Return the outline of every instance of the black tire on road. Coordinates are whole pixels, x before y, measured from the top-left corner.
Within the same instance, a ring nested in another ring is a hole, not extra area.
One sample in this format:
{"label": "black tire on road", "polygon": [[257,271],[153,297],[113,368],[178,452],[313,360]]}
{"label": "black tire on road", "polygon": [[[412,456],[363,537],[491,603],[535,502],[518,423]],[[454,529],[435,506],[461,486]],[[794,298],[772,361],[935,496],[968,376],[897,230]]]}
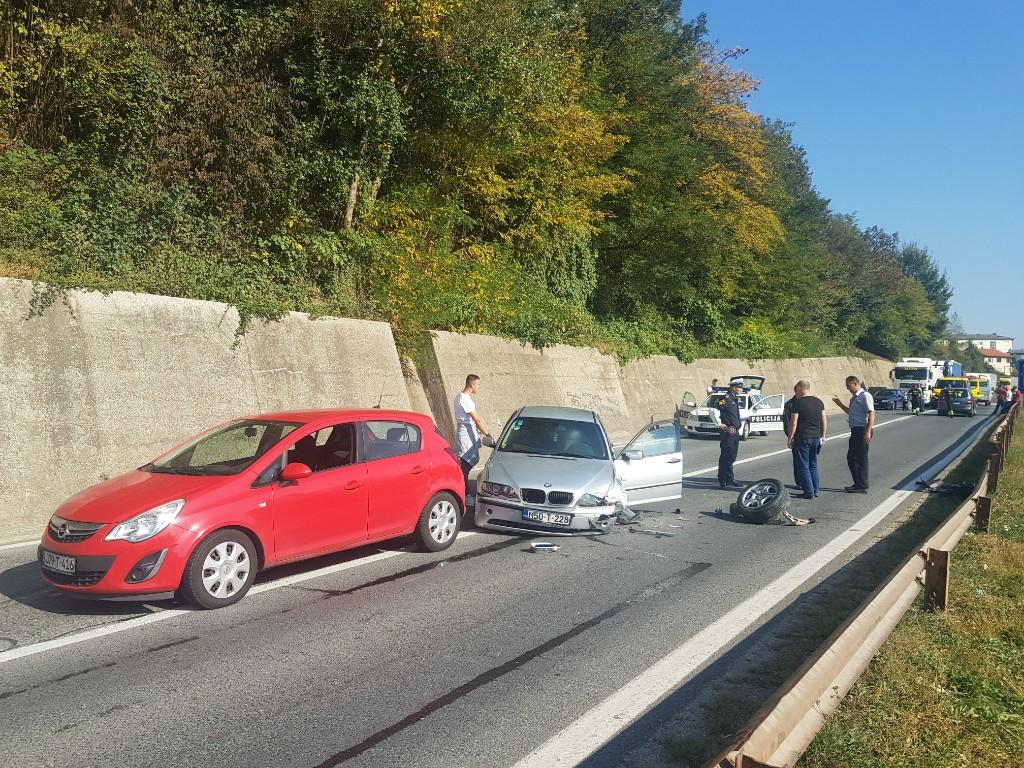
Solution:
{"label": "black tire on road", "polygon": [[749,419],[748,421],[744,421],[742,426],[741,426],[739,438],[741,441],[745,441],[749,438],[750,434],[750,424]]}
{"label": "black tire on road", "polygon": [[789,508],[790,499],[789,492],[781,481],[769,478],[760,480],[750,484],[740,493],[734,506],[736,515],[751,523],[760,524],[765,524],[775,519]]}
{"label": "black tire on road", "polygon": [[427,551],[436,552],[447,549],[455,540],[459,532],[462,516],[462,510],[455,496],[446,492],[441,492],[430,498],[422,511],[414,534],[418,544]]}
{"label": "black tire on road", "polygon": [[229,606],[241,600],[251,587],[258,569],[257,550],[251,538],[242,531],[235,529],[222,529],[211,534],[198,545],[190,557],[183,574],[179,596],[197,608],[214,609]]}

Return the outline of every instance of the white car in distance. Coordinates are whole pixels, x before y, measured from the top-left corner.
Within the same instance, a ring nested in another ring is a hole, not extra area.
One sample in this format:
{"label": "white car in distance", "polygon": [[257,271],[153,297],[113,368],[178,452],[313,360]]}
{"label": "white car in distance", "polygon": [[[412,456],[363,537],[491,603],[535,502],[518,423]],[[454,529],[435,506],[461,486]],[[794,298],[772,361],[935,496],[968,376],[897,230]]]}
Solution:
{"label": "white car in distance", "polygon": [[[765,435],[769,432],[783,432],[782,415],[786,396],[781,394],[766,396],[761,392],[766,380],[764,376],[740,376],[733,378],[744,381],[743,391],[738,397],[742,425],[740,431],[740,440],[746,440],[753,433]],[[719,430],[715,425],[710,412],[717,407],[728,391],[728,387],[719,387],[698,407],[690,409],[686,415],[685,430],[688,435],[697,436],[719,436]]]}

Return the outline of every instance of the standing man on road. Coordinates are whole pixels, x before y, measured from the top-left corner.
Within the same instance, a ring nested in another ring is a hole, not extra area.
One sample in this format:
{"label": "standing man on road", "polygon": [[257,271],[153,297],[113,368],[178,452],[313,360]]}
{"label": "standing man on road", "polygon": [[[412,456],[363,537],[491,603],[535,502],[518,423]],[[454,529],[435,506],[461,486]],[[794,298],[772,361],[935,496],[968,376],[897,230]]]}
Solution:
{"label": "standing man on road", "polygon": [[835,394],[831,400],[849,415],[850,436],[847,458],[854,484],[844,489],[847,493],[867,493],[869,487],[868,478],[868,451],[873,435],[873,428],[875,421],[875,410],[872,396],[863,387],[857,376],[847,376],[846,387],[852,396],[848,407]]}
{"label": "standing man on road", "polygon": [[827,433],[827,420],[824,403],[818,398],[810,394],[810,382],[801,379],[796,386],[797,396],[794,401],[792,418],[788,425],[789,446],[793,451],[794,473],[798,484],[804,493],[796,498],[809,499],[818,498],[820,487],[817,457]]}
{"label": "standing man on road", "polygon": [[464,389],[455,396],[454,403],[456,442],[455,449],[458,456],[465,480],[467,507],[470,503],[470,497],[476,497],[470,492],[469,475],[474,466],[479,462],[480,435],[491,436],[489,430],[478,415],[473,397],[480,388],[480,376],[473,374],[467,376]]}
{"label": "standing man on road", "polygon": [[947,387],[942,390],[940,401],[945,409],[946,411],[946,415],[950,418],[954,418],[955,414],[953,409],[954,399],[953,391],[951,387]]}
{"label": "standing man on road", "polygon": [[[782,418],[783,433],[787,440],[791,437],[791,423],[793,419],[794,407],[800,397],[799,382],[794,387],[794,393],[793,397],[784,403]],[[801,479],[794,464],[794,484],[799,487],[802,487]]]}
{"label": "standing man on road", "polygon": [[923,389],[919,386],[915,385],[912,389],[910,394],[912,405],[912,415],[918,415],[921,413],[923,404]]}
{"label": "standing man on road", "polygon": [[1007,393],[1003,383],[999,383],[996,389],[996,407],[995,414],[998,415],[1004,411],[1004,407],[1007,399]]}
{"label": "standing man on road", "polygon": [[790,432],[790,423],[792,419],[795,405],[800,396],[799,381],[793,388],[794,396],[784,403],[782,418],[783,430],[785,435],[789,438]]}
{"label": "standing man on road", "polygon": [[739,408],[738,396],[742,391],[743,385],[742,381],[734,380],[729,383],[729,390],[717,406],[711,408],[710,413],[712,420],[720,430],[720,455],[718,469],[718,478],[720,489],[737,485],[733,472],[733,466],[737,457],[742,425]]}

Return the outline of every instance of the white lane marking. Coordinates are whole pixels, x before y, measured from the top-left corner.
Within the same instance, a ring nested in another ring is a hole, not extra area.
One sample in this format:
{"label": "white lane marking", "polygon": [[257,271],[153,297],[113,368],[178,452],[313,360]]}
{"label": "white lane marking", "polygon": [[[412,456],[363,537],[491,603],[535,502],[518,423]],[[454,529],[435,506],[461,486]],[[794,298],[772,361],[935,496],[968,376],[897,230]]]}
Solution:
{"label": "white lane marking", "polygon": [[[791,449],[787,448],[774,451],[735,461],[736,465],[743,464],[774,456],[791,453]],[[694,477],[711,472],[717,472],[718,466],[714,466],[682,474],[682,478],[687,478]],[[906,416],[876,423],[875,428],[879,428],[913,418],[913,416]],[[830,442],[844,437],[848,437],[850,432],[829,436],[826,441],[826,444]]]}
{"label": "white lane marking", "polygon": [[[730,645],[823,568],[843,553],[882,521],[915,492],[917,482],[911,479],[848,529],[668,654],[515,764],[512,768],[568,768],[578,765],[671,693],[721,651]],[[976,439],[978,431],[972,430],[954,443],[921,476],[931,479]]]}
{"label": "white lane marking", "polygon": [[31,540],[0,545],[0,551],[1,551],[30,546],[35,546],[39,544],[39,538]]}
{"label": "white lane marking", "polygon": [[[194,612],[190,609],[167,609],[161,611],[89,629],[79,633],[16,648],[0,653],[0,664],[67,646],[125,631]],[[282,578],[251,587],[250,593],[257,594],[284,587],[323,576],[336,573],[399,556],[408,553],[402,550],[380,552],[361,558]],[[476,532],[459,532],[458,539],[476,535]]]}

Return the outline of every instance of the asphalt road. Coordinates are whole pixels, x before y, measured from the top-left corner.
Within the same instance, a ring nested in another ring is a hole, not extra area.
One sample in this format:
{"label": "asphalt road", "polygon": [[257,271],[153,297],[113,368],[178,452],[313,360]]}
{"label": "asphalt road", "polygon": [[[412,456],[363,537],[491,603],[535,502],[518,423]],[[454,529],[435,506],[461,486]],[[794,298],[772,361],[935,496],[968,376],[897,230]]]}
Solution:
{"label": "asphalt road", "polygon": [[[661,695],[714,663],[725,651],[870,545],[872,525],[882,526],[916,496],[894,492],[936,458],[960,450],[988,421],[989,408],[976,419],[883,414],[871,451],[872,490],[866,495],[847,495],[846,438],[827,444],[820,457],[824,493],[816,502],[793,500],[792,511],[818,520],[811,526],[750,526],[714,513],[736,498],[713,482],[718,442],[689,438],[685,443],[686,472],[709,470],[690,479],[681,501],[652,504],[643,528],[662,536],[616,529],[605,537],[556,540],[563,548],[554,554],[532,554],[525,538],[474,532],[440,555],[412,552],[400,541],[262,573],[255,592],[233,608],[192,613],[173,602],[149,606],[82,602],[61,596],[40,583],[32,546],[0,550],[0,766],[296,766],[481,767],[577,764],[592,748],[625,729]],[[737,474],[741,481],[774,476],[792,482],[791,458],[779,433],[742,443]],[[623,765],[644,733],[596,751],[585,765]],[[832,433],[847,431],[834,417]]]}

